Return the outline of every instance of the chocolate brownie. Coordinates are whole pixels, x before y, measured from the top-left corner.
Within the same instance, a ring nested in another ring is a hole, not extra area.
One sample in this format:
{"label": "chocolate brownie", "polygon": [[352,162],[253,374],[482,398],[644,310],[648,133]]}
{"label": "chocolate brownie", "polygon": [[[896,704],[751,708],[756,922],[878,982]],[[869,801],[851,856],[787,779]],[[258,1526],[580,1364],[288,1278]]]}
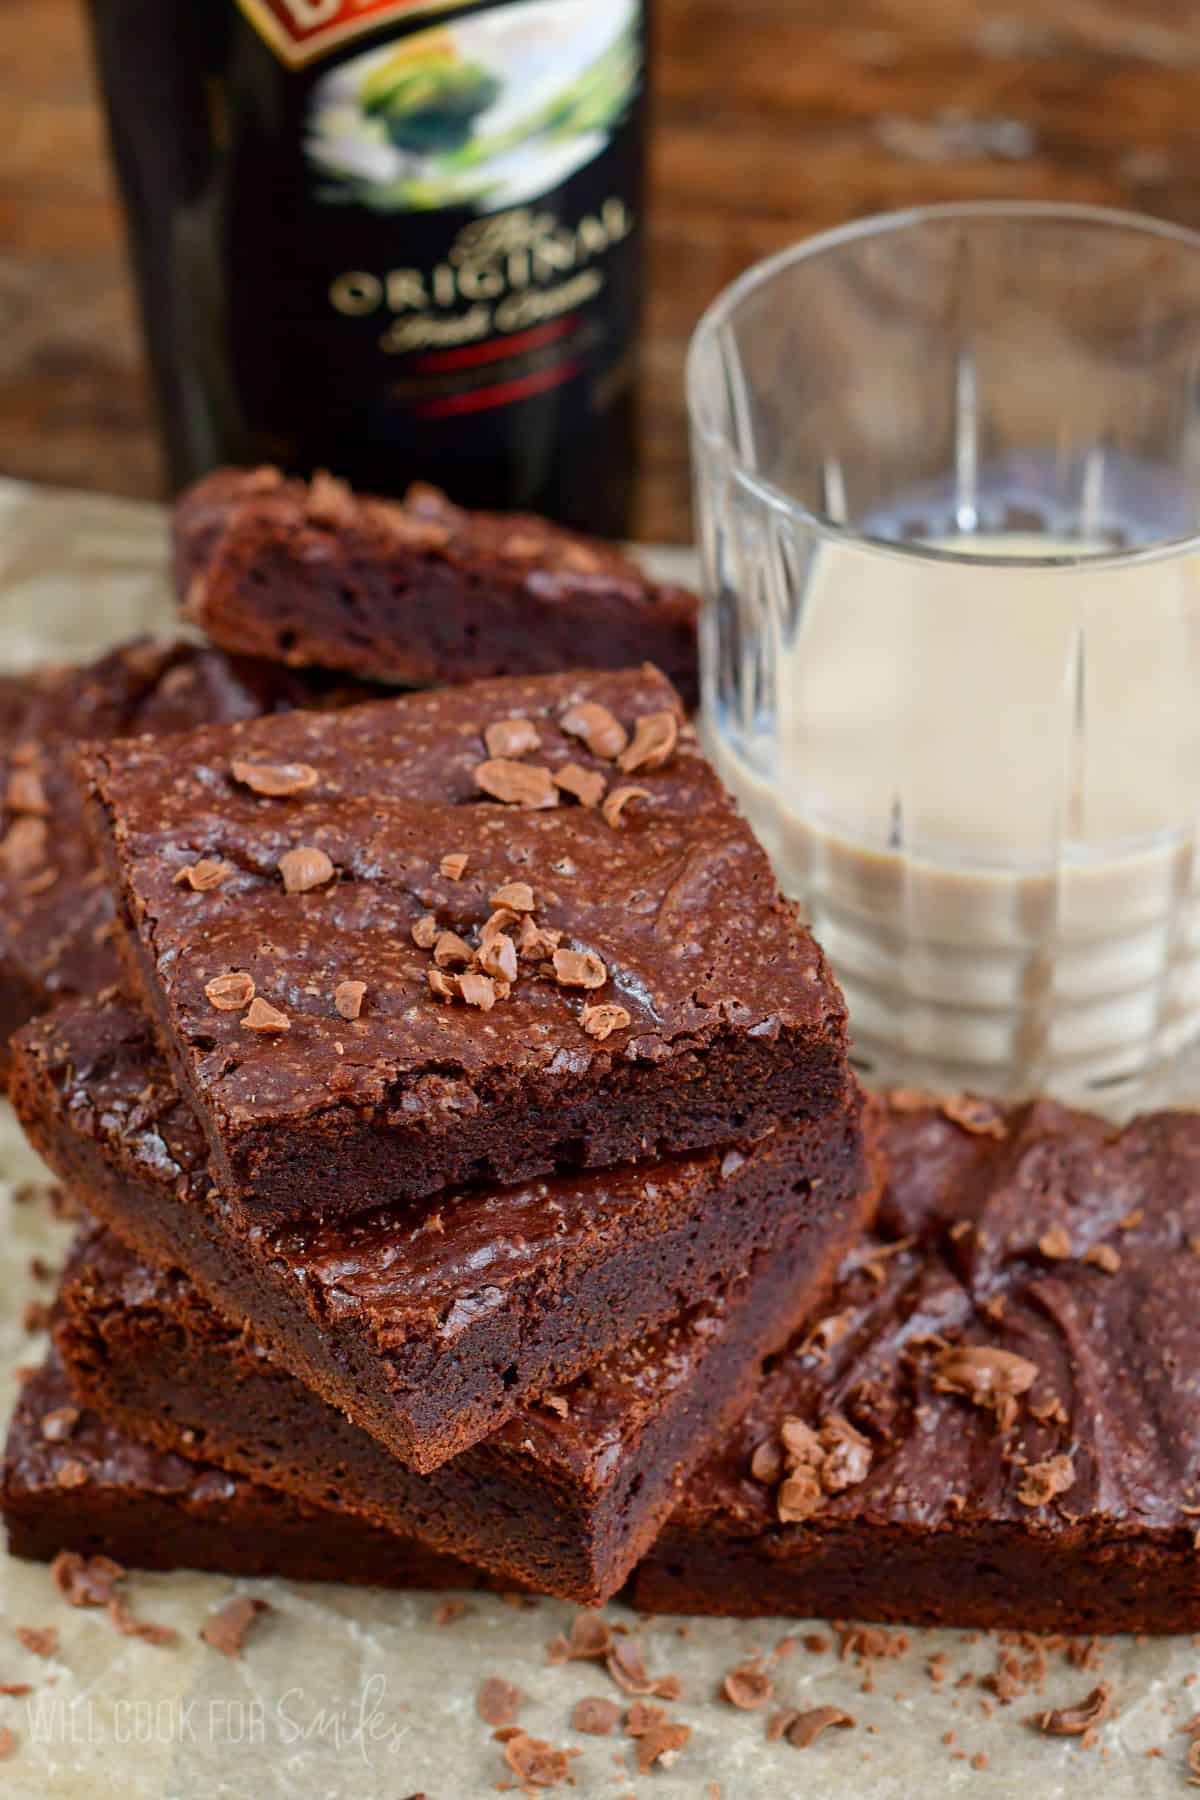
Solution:
{"label": "chocolate brownie", "polygon": [[122,1565],[155,1570],[186,1568],[249,1576],[277,1575],[298,1580],[329,1580],[385,1587],[451,1588],[480,1586],[486,1579],[462,1563],[333,1507],[312,1505],[180,1455],[147,1447],[89,1409],[79,1407],[55,1355],[25,1383],[9,1426],[3,1475],[2,1505],[11,1553],[26,1560],[51,1561],[63,1550],[110,1557]]}
{"label": "chocolate brownie", "polygon": [[859,1095],[851,1085],[833,1118],[770,1133],[758,1141],[647,1164],[561,1176],[506,1188],[486,1187],[325,1223],[282,1226],[249,1225],[211,1186],[203,1138],[173,1084],[141,1015],[118,1003],[67,1006],[27,1027],[14,1040],[13,1101],[32,1141],[71,1190],[149,1260],[184,1268],[213,1304],[240,1325],[243,1320],[311,1387],[415,1469],[427,1472],[497,1428],[530,1396],[552,1389],[675,1314],[683,1303],[709,1302],[758,1252],[774,1252],[817,1208],[850,1207],[865,1178]]}
{"label": "chocolate brownie", "polygon": [[876,1235],[850,1257],[828,1309],[769,1370],[740,1426],[696,1476],[636,1581],[635,1603],[644,1610],[732,1615],[795,1614],[1056,1632],[1180,1632],[1200,1629],[1200,1113],[1147,1114],[1123,1129],[1044,1101],[1005,1112],[984,1102],[950,1101],[942,1108],[898,1094],[884,1133],[891,1170]]}
{"label": "chocolate brownie", "polygon": [[402,503],[355,495],[343,482],[319,474],[310,485],[262,470],[219,469],[187,491],[177,503],[174,523],[175,577],[185,614],[226,649],[416,685],[577,668],[619,668],[652,660],[674,679],[690,708],[697,700],[696,596],[680,586],[657,584],[614,546],[575,535],[530,515],[465,512],[431,486],[415,485]]}
{"label": "chocolate brownie", "polygon": [[324,714],[302,713],[92,748],[85,758],[97,827],[128,928],[136,978],[212,1148],[215,1177],[227,1197],[263,1222],[352,1212],[477,1180],[521,1181],[563,1167],[604,1167],[753,1137],[784,1119],[822,1118],[842,1105],[846,1077],[844,1004],[820,951],[779,893],[766,857],[704,759],[669,682],[651,668],[480,683]]}
{"label": "chocolate brownie", "polygon": [[82,822],[82,804],[70,765],[76,742],[183,730],[205,722],[249,718],[263,712],[325,702],[334,691],[330,683],[263,663],[181,643],[141,641],[127,644],[82,667],[47,667],[0,679],[0,1066],[5,1061],[10,1032],[61,997],[97,993],[119,981],[119,959],[111,941],[113,905]]}
{"label": "chocolate brownie", "polygon": [[868,1219],[875,1197],[865,1185],[858,1197],[817,1196],[811,1216],[716,1295],[608,1357],[546,1401],[524,1409],[488,1438],[428,1475],[415,1475],[335,1409],[321,1403],[243,1327],[228,1323],[182,1274],[142,1262],[99,1224],[83,1228],[61,1281],[56,1341],[79,1396],[134,1436],[221,1465],[312,1502],[332,1504],[546,1592],[588,1604],[609,1598],[650,1544],[692,1468],[739,1414],[762,1360],[819,1301],[838,1264]]}

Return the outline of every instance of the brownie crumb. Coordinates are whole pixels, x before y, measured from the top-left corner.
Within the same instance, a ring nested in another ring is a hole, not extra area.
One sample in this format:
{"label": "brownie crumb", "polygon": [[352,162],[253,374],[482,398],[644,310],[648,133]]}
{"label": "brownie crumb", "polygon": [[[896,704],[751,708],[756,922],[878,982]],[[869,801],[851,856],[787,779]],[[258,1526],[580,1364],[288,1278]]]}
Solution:
{"label": "brownie crumb", "polygon": [[787,1741],[796,1748],[808,1748],[814,1744],[827,1729],[852,1729],[856,1723],[854,1717],[836,1706],[826,1705],[800,1712],[791,1720],[786,1732]]}
{"label": "brownie crumb", "polygon": [[15,1734],[11,1728],[3,1725],[0,1729],[0,1759],[6,1759],[12,1756],[16,1748],[17,1742]]}
{"label": "brownie crumb", "polygon": [[51,1310],[44,1301],[31,1300],[23,1307],[22,1318],[23,1329],[30,1334],[48,1330],[51,1320]]}
{"label": "brownie crumb", "polygon": [[73,1458],[66,1460],[59,1465],[55,1474],[56,1485],[63,1490],[77,1489],[87,1484],[89,1477],[87,1467],[79,1460]]}
{"label": "brownie crumb", "polygon": [[593,1614],[580,1613],[575,1616],[567,1636],[558,1635],[548,1647],[548,1657],[552,1664],[575,1660],[605,1659],[614,1644],[610,1626],[606,1620]]}
{"label": "brownie crumb", "polygon": [[317,847],[299,846],[284,852],[277,862],[285,892],[289,894],[302,894],[326,885],[335,877],[335,867],[327,853]]}
{"label": "brownie crumb", "polygon": [[347,979],[338,983],[334,991],[334,1006],[339,1016],[348,1021],[357,1020],[361,1014],[363,1001],[366,991],[366,982],[359,980]]}
{"label": "brownie crumb", "polygon": [[605,1657],[607,1669],[612,1678],[623,1691],[632,1695],[646,1697],[677,1698],[680,1692],[678,1678],[672,1675],[659,1678],[651,1677],[646,1669],[643,1650],[636,1639],[614,1639]]}
{"label": "brownie crumb", "polygon": [[432,1622],[439,1627],[451,1625],[470,1613],[471,1609],[467,1602],[460,1599],[452,1598],[440,1603],[435,1609],[432,1616]]}
{"label": "brownie crumb", "polygon": [[1111,1686],[1107,1683],[1100,1683],[1080,1702],[1073,1706],[1042,1711],[1034,1715],[1030,1722],[1047,1735],[1060,1736],[1084,1736],[1109,1718],[1111,1713]]}
{"label": "brownie crumb", "polygon": [[614,830],[619,828],[622,814],[626,806],[636,799],[651,800],[653,797],[650,791],[638,786],[624,785],[613,788],[602,801],[601,808],[602,816],[607,824]]}
{"label": "brownie crumb", "polygon": [[655,1724],[637,1739],[636,1758],[638,1773],[647,1773],[657,1764],[667,1769],[674,1764],[690,1739],[692,1728],[680,1722],[665,1720]]}
{"label": "brownie crumb", "polygon": [[530,765],[503,758],[495,758],[479,764],[474,771],[475,784],[490,797],[503,803],[529,810],[541,810],[558,806],[558,793],[548,769],[539,765]]}
{"label": "brownie crumb", "polygon": [[643,769],[652,771],[663,767],[674,752],[678,739],[678,723],[672,711],[663,710],[643,716],[636,721],[633,739],[616,758],[618,766],[624,774],[634,773]]}
{"label": "brownie crumb", "polygon": [[9,1697],[24,1697],[34,1691],[31,1684],[20,1682],[0,1682],[0,1694]]}
{"label": "brownie crumb", "polygon": [[290,797],[313,788],[318,780],[317,770],[310,765],[303,763],[273,764],[239,760],[234,760],[230,766],[234,780],[264,797]]}
{"label": "brownie crumb", "polygon": [[742,1710],[754,1710],[768,1703],[773,1696],[774,1690],[773,1683],[762,1666],[761,1659],[754,1657],[730,1669],[723,1678],[721,1690],[727,1702]]}
{"label": "brownie crumb", "polygon": [[42,1627],[17,1626],[14,1634],[22,1646],[40,1658],[51,1658],[57,1653],[59,1642],[59,1634],[57,1628],[50,1626]]}
{"label": "brownie crumb", "polygon": [[1002,1141],[1007,1135],[1008,1128],[1003,1109],[994,1102],[965,1094],[943,1098],[940,1109],[945,1117],[972,1135],[987,1136]]}
{"label": "brownie crumb", "polygon": [[152,1644],[162,1646],[173,1644],[177,1639],[178,1633],[171,1627],[140,1619],[132,1611],[126,1602],[117,1594],[108,1601],[107,1611],[110,1619],[118,1631],[123,1635],[137,1638]]}
{"label": "brownie crumb", "polygon": [[614,1730],[620,1718],[620,1706],[614,1701],[601,1697],[586,1697],[578,1701],[572,1712],[570,1723],[574,1730],[590,1735],[608,1736]]}
{"label": "brownie crumb", "polygon": [[265,1601],[247,1596],[237,1596],[209,1617],[199,1632],[201,1639],[220,1654],[232,1659],[240,1658],[247,1637],[257,1618],[269,1609]]}
{"label": "brownie crumb", "polygon": [[489,1677],[481,1684],[476,1697],[476,1709],[479,1716],[485,1723],[498,1727],[511,1724],[516,1718],[524,1699],[523,1693],[515,1686],[500,1677]]}
{"label": "brownie crumb", "polygon": [[75,1607],[106,1607],[112,1597],[115,1586],[127,1573],[120,1564],[103,1555],[88,1557],[73,1551],[61,1551],[49,1567],[55,1585],[69,1604]]}
{"label": "brownie crumb", "polygon": [[581,1753],[575,1750],[565,1751],[553,1746],[548,1742],[519,1732],[504,1745],[504,1757],[508,1766],[523,1784],[524,1791],[536,1793],[538,1789],[552,1788],[570,1779],[570,1759]]}
{"label": "brownie crumb", "polygon": [[204,992],[211,1005],[218,1011],[240,1011],[248,1007],[255,997],[255,983],[252,976],[243,972],[232,972],[212,978],[205,986]]}

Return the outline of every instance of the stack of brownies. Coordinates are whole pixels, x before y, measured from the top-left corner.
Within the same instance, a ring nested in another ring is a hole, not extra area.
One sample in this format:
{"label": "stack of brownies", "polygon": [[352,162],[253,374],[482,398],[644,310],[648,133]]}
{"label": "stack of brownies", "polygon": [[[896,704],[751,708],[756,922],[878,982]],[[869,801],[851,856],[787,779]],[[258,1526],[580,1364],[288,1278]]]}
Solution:
{"label": "stack of brownies", "polygon": [[[265,717],[248,704],[208,704],[209,723],[164,733],[144,700],[92,733],[77,787],[103,866],[60,868],[50,804],[66,755],[22,736],[10,755],[9,806],[28,801],[23,894],[46,861],[67,938],[70,891],[89,896],[88,947],[122,957],[124,994],[90,966],[59,984],[60,1006],[21,1029],[12,1043],[12,1096],[29,1136],[88,1215],[59,1287],[52,1362],[26,1386],[10,1439],[4,1501],[12,1548],[39,1557],[70,1547],[137,1563],[424,1584],[486,1579],[593,1602],[611,1595],[650,1546],[692,1470],[747,1407],[762,1363],[816,1308],[874,1207],[859,1091],[846,1065],[843,1003],[821,955],[775,887],[766,859],[705,762],[674,686],[652,666],[495,678],[353,705],[318,678],[276,669]],[[190,527],[213,567],[222,541],[215,486]],[[354,535],[344,516],[314,526],[341,554]],[[175,651],[176,683],[215,651]],[[440,569],[462,548],[440,539],[425,552]],[[293,490],[268,483],[267,500],[281,508]]]}

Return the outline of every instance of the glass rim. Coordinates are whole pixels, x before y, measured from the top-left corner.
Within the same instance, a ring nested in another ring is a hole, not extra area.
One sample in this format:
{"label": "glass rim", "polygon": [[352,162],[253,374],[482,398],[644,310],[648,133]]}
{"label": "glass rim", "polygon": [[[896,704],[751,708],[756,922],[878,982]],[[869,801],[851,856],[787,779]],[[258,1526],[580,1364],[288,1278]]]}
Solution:
{"label": "glass rim", "polygon": [[1123,569],[1151,562],[1181,558],[1200,549],[1200,530],[1127,548],[1034,555],[1005,555],[956,550],[922,541],[883,538],[841,523],[812,509],[773,482],[748,468],[727,434],[705,418],[700,399],[702,359],[720,356],[719,339],[738,307],[756,291],[795,266],[859,241],[880,238],[930,223],[1000,220],[1051,220],[1123,230],[1145,239],[1164,239],[1200,256],[1200,230],[1131,210],[1057,201],[988,200],[928,204],[871,214],[802,239],[750,265],[711,301],[692,331],[684,368],[690,431],[726,459],[735,483],[758,501],[803,526],[816,537],[883,558],[966,567],[1057,569],[1061,571]]}

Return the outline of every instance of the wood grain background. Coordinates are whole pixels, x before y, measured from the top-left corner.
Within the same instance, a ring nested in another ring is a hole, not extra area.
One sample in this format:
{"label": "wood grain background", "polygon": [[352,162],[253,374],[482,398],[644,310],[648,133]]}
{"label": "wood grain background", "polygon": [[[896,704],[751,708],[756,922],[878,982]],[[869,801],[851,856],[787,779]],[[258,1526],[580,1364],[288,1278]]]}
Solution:
{"label": "wood grain background", "polygon": [[[702,308],[747,263],[811,230],[882,208],[959,197],[1038,197],[1121,204],[1200,226],[1200,23],[1190,0],[903,0],[658,0],[649,301],[638,528],[641,537],[680,541],[688,532],[688,471],[681,377],[687,334]],[[140,496],[163,491],[114,189],[93,88],[80,0],[0,0],[4,48],[0,68],[0,472]]]}

